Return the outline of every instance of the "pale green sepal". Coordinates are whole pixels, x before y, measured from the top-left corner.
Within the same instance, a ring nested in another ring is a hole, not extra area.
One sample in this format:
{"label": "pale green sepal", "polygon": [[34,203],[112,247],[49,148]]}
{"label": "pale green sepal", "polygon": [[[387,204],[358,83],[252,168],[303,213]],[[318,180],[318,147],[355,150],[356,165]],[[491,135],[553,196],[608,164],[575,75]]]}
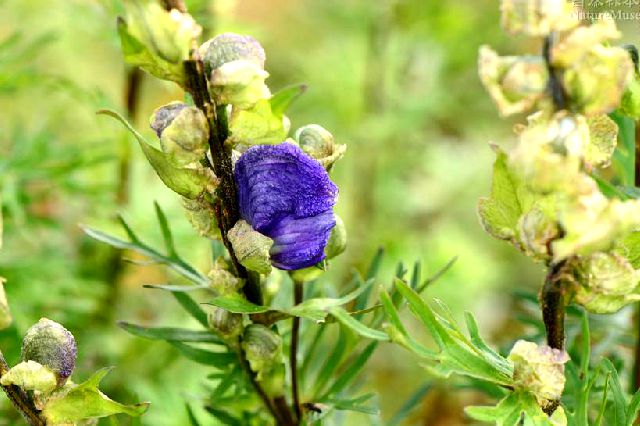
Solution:
{"label": "pale green sepal", "polygon": [[132,405],[126,405],[113,401],[101,392],[98,387],[103,378],[110,372],[111,368],[105,368],[98,371],[84,383],[76,385],[70,385],[53,394],[46,403],[42,412],[47,421],[53,424],[68,423],[79,421],[85,419],[105,417],[116,414],[125,414],[134,417],[142,416],[147,410],[150,403],[143,403]]}
{"label": "pale green sepal", "polygon": [[242,60],[236,60],[225,64],[213,70],[210,80],[211,92],[217,104],[224,105],[233,105],[239,108],[244,109],[249,108],[257,102],[261,100],[267,100],[271,97],[271,93],[264,81],[269,75],[266,71],[252,61]]}
{"label": "pale green sepal", "polygon": [[175,82],[182,86],[185,80],[184,68],[182,63],[173,63],[166,61],[155,55],[141,42],[130,33],[127,24],[123,19],[119,18],[117,23],[117,27],[124,58],[127,63],[133,66],[138,66],[150,74],[158,78]]}
{"label": "pale green sepal", "polygon": [[587,118],[587,122],[589,129],[589,142],[585,148],[584,157],[585,162],[590,166],[603,167],[607,167],[610,163],[613,154],[617,145],[618,131],[618,125],[610,118],[605,113]]}
{"label": "pale green sepal", "polygon": [[227,142],[234,146],[238,145],[243,146],[249,146],[263,144],[277,144],[284,141],[288,132],[288,127],[285,118],[280,114],[274,114],[271,104],[268,100],[259,100],[250,109],[233,109],[229,122],[230,128],[230,136]]}
{"label": "pale green sepal", "polygon": [[215,178],[205,169],[193,168],[179,168],[173,165],[170,156],[155,148],[148,144],[146,140],[118,113],[110,110],[101,110],[97,113],[110,116],[118,120],[134,135],[147,159],[163,182],[168,188],[181,195],[189,199],[195,199],[202,195],[205,191],[211,192],[215,189],[216,182]]}
{"label": "pale green sepal", "polygon": [[13,367],[0,379],[0,383],[4,386],[15,385],[25,390],[42,392],[43,393],[48,393],[58,387],[57,376],[51,369],[35,361],[26,361],[18,364]]}
{"label": "pale green sepal", "polygon": [[273,245],[273,240],[255,230],[245,220],[239,220],[228,233],[228,238],[232,245],[239,262],[248,269],[263,274],[267,274],[271,272],[271,264],[269,251]]}

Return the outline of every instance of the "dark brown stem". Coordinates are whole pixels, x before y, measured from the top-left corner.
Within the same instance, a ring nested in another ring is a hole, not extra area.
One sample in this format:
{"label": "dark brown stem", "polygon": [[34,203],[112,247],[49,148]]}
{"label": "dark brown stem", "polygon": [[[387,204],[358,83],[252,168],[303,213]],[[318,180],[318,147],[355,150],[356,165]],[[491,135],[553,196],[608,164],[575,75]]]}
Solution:
{"label": "dark brown stem", "polygon": [[544,38],[543,55],[546,63],[549,76],[548,84],[548,88],[554,103],[555,110],[564,110],[568,108],[568,97],[566,92],[562,83],[562,70],[553,65],[552,56],[553,43],[556,36],[554,32]]}
{"label": "dark brown stem", "polygon": [[[10,385],[8,386],[0,386],[3,390],[13,405],[22,415],[29,425],[34,426],[46,426],[46,421],[41,416],[40,411],[36,408],[32,399],[20,388],[14,385]],[[9,367],[1,351],[0,352],[0,378],[9,371]]]}
{"label": "dark brown stem", "polygon": [[225,143],[228,133],[226,110],[226,105],[215,106],[209,95],[203,64],[199,59],[191,59],[184,62],[186,77],[186,89],[191,95],[196,106],[204,113],[208,120],[210,129],[209,142],[211,157],[211,168],[220,181],[217,192],[218,198],[215,207],[218,225],[220,229],[223,243],[229,252],[233,265],[239,277],[245,279],[246,283],[243,289],[246,298],[252,303],[262,305],[262,299],[259,284],[259,276],[248,272],[239,262],[227,236],[228,232],[240,218],[236,194],[236,187],[234,179],[230,152]]}
{"label": "dark brown stem", "polygon": [[[302,417],[302,413],[299,395],[299,386],[297,362],[297,356],[299,341],[300,317],[294,316],[292,320],[290,355],[290,363],[292,387],[293,408],[296,415],[296,424],[300,424]],[[294,306],[302,303],[304,295],[303,283],[294,279],[293,285],[294,301]]]}
{"label": "dark brown stem", "polygon": [[186,12],[186,8],[185,4],[183,0],[161,0],[162,6],[167,10],[176,9],[183,13]]}
{"label": "dark brown stem", "polygon": [[[566,291],[567,287],[563,269],[567,261],[562,261],[551,266],[549,270],[539,296],[543,319],[547,336],[547,344],[552,348],[562,350],[564,349],[565,334],[564,330],[566,297]],[[557,408],[560,402],[556,400],[551,402],[543,408],[547,415],[551,415]]]}
{"label": "dark brown stem", "polygon": [[553,348],[562,350],[564,347],[564,341],[565,337],[564,330],[565,308],[566,304],[565,297],[565,289],[564,280],[562,276],[562,270],[566,262],[563,261],[556,264],[552,265],[545,279],[540,295],[540,301],[542,312],[543,320],[547,334],[547,344]]}

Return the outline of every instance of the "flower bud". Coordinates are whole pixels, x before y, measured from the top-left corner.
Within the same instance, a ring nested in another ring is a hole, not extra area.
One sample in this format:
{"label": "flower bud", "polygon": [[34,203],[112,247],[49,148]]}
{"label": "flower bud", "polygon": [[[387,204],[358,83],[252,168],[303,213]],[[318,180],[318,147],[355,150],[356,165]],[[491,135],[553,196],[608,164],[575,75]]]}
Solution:
{"label": "flower bud", "polygon": [[214,239],[218,238],[220,234],[212,204],[199,198],[191,200],[183,196],[181,199],[185,214],[188,220],[195,230],[198,231],[199,235]]}
{"label": "flower bud", "polygon": [[327,259],[330,259],[339,255],[346,250],[347,242],[347,234],[345,226],[343,220],[337,215],[335,215],[335,219],[336,223],[332,230],[328,241],[324,251]]}
{"label": "flower bud", "polygon": [[207,119],[197,107],[189,107],[183,104],[175,102],[156,109],[150,120],[150,124],[159,136],[163,152],[169,154],[176,165],[183,166],[201,160],[205,156],[208,149],[209,127]]}
{"label": "flower bud", "polygon": [[242,334],[243,328],[243,319],[242,314],[233,313],[218,307],[214,307],[208,314],[208,323],[209,327],[222,337],[226,339],[232,339]]}
{"label": "flower bud", "polygon": [[232,245],[239,262],[248,269],[252,270],[259,273],[266,274],[271,272],[270,250],[274,243],[272,239],[255,230],[244,220],[239,220],[228,233],[228,238]]}
{"label": "flower bud", "polygon": [[199,36],[202,30],[190,15],[174,9],[167,11],[155,1],[146,1],[145,4],[131,4],[128,8],[128,29],[131,35],[159,58],[170,63],[176,64],[188,58],[188,54],[193,40]]}
{"label": "flower bud", "polygon": [[200,48],[200,54],[203,60],[207,74],[225,64],[233,61],[242,60],[249,61],[255,63],[259,68],[264,69],[266,56],[262,47],[259,42],[250,36],[231,33],[224,33],[213,38],[204,43]]}
{"label": "flower bud", "polygon": [[257,380],[262,380],[269,371],[279,363],[282,353],[282,338],[276,333],[267,327],[260,324],[251,324],[245,328],[244,332],[242,345],[247,359],[250,364],[252,371],[257,372]]}
{"label": "flower bud", "polygon": [[218,258],[209,272],[208,277],[211,283],[210,286],[218,295],[227,295],[236,293],[244,286],[244,280],[238,278],[228,271],[228,267],[223,259]]}
{"label": "flower bud", "polygon": [[481,46],[479,54],[479,73],[481,81],[497,106],[501,115],[505,116],[526,111],[530,109],[544,96],[548,79],[548,72],[543,57],[516,57],[512,56],[502,57],[487,46]]}
{"label": "flower bud", "polygon": [[34,361],[47,367],[55,373],[59,384],[63,384],[71,375],[75,367],[77,352],[75,340],[72,334],[61,325],[43,317],[39,322],[32,326],[27,332],[23,340],[21,356],[21,361]]}
{"label": "flower bud", "polygon": [[544,345],[539,346],[532,342],[518,340],[507,357],[514,365],[514,372],[513,376],[516,387],[523,389],[533,394],[543,408],[551,401],[559,399],[562,394],[566,380],[564,374],[564,364],[569,361],[569,355],[564,351]]}
{"label": "flower bud", "polygon": [[640,298],[637,292],[639,282],[637,273],[627,259],[619,255],[599,252],[587,257],[580,258],[574,265],[574,270],[578,283],[574,296],[574,301],[594,313],[614,313],[626,305]]}
{"label": "flower bud", "polygon": [[552,254],[549,252],[550,242],[557,238],[560,233],[557,222],[553,217],[554,209],[553,203],[547,202],[540,202],[520,218],[519,223],[519,236],[524,248],[525,252],[538,260],[548,260]]}
{"label": "flower bud", "polygon": [[307,154],[321,163],[325,169],[329,170],[333,164],[343,156],[346,150],[346,145],[335,143],[333,135],[328,131],[322,127],[316,124],[311,124],[298,129],[295,134],[295,139],[302,150]]}
{"label": "flower bud", "polygon": [[572,2],[567,0],[502,0],[501,6],[502,20],[501,18],[503,28],[508,32],[512,34],[518,34],[522,33],[531,36],[544,36],[553,31],[565,31],[575,27],[579,24],[578,15],[575,10]]}

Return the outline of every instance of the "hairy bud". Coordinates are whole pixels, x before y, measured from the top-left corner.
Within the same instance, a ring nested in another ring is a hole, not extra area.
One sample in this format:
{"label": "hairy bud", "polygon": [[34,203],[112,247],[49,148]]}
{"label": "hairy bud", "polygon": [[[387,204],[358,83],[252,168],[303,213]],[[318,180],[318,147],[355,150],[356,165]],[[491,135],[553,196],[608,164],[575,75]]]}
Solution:
{"label": "hairy bud", "polygon": [[315,124],[311,124],[298,129],[295,134],[295,138],[298,144],[303,151],[321,163],[325,169],[329,170],[333,164],[343,156],[346,150],[346,145],[336,144],[333,135],[321,126]]}
{"label": "hairy bud", "polygon": [[570,360],[568,354],[564,351],[544,345],[539,346],[532,342],[518,340],[507,357],[514,365],[514,380],[517,386],[530,392],[537,398],[542,407],[549,402],[559,399],[562,394],[566,380],[564,374],[564,364]]}
{"label": "hairy bud", "polygon": [[27,332],[23,340],[21,359],[23,362],[30,361],[34,361],[47,367],[55,373],[59,383],[62,384],[70,377],[75,367],[77,355],[77,349],[75,340],[73,335],[61,325],[43,317],[39,322],[32,326]]}
{"label": "hairy bud", "polygon": [[339,255],[345,251],[347,244],[347,234],[345,226],[343,220],[337,215],[335,215],[335,226],[332,228],[330,236],[324,251],[327,259],[330,259]]}
{"label": "hairy bud", "polygon": [[242,334],[243,328],[243,319],[241,314],[233,313],[219,307],[215,307],[208,313],[208,323],[209,327],[222,337],[226,339],[232,339]]}
{"label": "hairy bud", "polygon": [[242,345],[252,370],[257,373],[257,379],[262,380],[268,372],[276,366],[280,361],[282,350],[282,338],[276,333],[264,325],[256,324],[251,324],[245,328],[244,332]]}
{"label": "hairy bud", "polygon": [[204,43],[200,48],[200,54],[205,65],[206,72],[209,73],[227,63],[239,60],[244,60],[252,62],[264,69],[266,57],[265,53],[259,42],[250,36],[231,33],[224,33],[213,38]]}
{"label": "hairy bud", "polygon": [[150,120],[150,125],[160,138],[162,150],[170,155],[175,164],[184,165],[198,161],[205,157],[208,148],[209,126],[206,117],[197,107],[190,107],[178,102],[173,102],[155,110]]}

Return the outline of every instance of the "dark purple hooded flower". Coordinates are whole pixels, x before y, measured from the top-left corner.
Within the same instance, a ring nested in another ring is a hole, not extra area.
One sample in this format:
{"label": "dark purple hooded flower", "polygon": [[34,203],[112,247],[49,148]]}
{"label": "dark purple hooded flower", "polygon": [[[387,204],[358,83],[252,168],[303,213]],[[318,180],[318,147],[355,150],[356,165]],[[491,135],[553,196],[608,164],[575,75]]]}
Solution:
{"label": "dark purple hooded flower", "polygon": [[275,267],[286,270],[295,270],[313,266],[325,258],[324,250],[335,222],[333,207],[337,198],[338,190],[320,163],[307,155],[297,146],[290,143],[284,143],[277,145],[260,145],[249,148],[236,162],[234,174],[237,186],[241,217],[257,231],[275,241],[270,251],[271,261]]}

